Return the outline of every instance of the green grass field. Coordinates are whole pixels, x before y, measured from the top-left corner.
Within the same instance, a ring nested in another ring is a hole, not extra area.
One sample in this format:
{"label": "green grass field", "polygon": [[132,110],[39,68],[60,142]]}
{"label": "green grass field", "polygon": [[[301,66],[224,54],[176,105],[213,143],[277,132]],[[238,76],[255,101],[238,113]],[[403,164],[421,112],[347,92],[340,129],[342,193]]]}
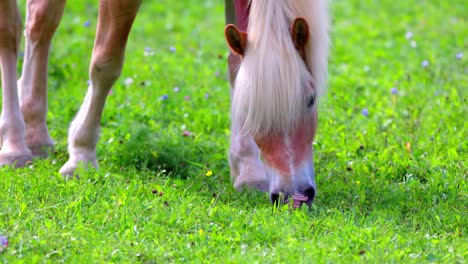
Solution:
{"label": "green grass field", "polygon": [[57,172],[67,159],[66,144],[67,128],[84,97],[97,13],[95,1],[69,1],[61,25],[54,39],[49,70],[49,127],[56,144],[56,151],[48,160],[35,160],[31,166],[16,170],[0,168],[0,236],[8,237],[9,247],[0,247],[0,263],[35,263],[52,262],[81,263],[125,262],[162,263],[174,262],[219,263],[466,263],[468,259],[467,121],[468,62],[468,4],[465,0],[443,1],[426,0],[392,1],[331,1],[331,12],[333,19],[329,88],[319,107],[319,128],[314,145],[318,193],[312,208],[292,211],[285,207],[273,209],[266,194],[251,191],[237,193],[231,185],[227,160],[229,140],[229,89],[226,70],[227,47],[223,38],[224,20],[223,1],[206,0],[193,7],[186,1],[145,1],[130,36],[124,70],[109,97],[102,123],[99,151],[100,171],[80,171],[81,178],[66,181]]}

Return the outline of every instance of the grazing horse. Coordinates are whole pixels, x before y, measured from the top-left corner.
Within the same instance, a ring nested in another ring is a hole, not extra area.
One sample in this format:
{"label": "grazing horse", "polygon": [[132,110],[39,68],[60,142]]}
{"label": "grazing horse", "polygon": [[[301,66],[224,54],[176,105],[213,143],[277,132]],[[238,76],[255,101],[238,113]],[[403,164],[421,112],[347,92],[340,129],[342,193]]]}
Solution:
{"label": "grazing horse", "polygon": [[[232,131],[229,160],[235,187],[251,186],[270,192],[272,201],[277,203],[280,193],[297,202],[311,203],[315,195],[312,143],[317,123],[317,112],[316,99],[325,86],[328,48],[328,22],[326,0],[226,0],[226,21],[231,24],[226,27],[225,34],[231,52],[228,58],[229,73],[232,90]],[[18,9],[17,0],[1,0],[0,5],[0,62],[2,81],[2,110],[0,118],[0,166],[22,167],[32,161],[33,157],[47,157],[54,144],[49,134],[46,122],[47,108],[47,74],[50,44],[63,14],[66,0],[27,0],[24,61],[21,77],[17,78],[17,63],[21,31],[21,19]],[[96,35],[89,72],[90,83],[83,103],[69,128],[68,145],[69,159],[59,171],[63,176],[72,176],[79,165],[97,167],[96,147],[99,136],[100,121],[109,90],[121,74],[128,35],[141,4],[142,0],[100,0]]]}
{"label": "grazing horse", "polygon": [[252,186],[264,191],[269,191],[272,203],[278,203],[282,193],[285,201],[292,197],[294,207],[298,207],[303,203],[310,205],[315,197],[316,189],[314,170],[312,143],[317,125],[317,98],[324,91],[327,72],[328,40],[328,20],[326,0],[251,0],[248,13],[236,6],[239,15],[248,15],[248,23],[238,23],[241,28],[229,24],[224,31],[229,46],[235,57],[229,59],[232,91],[231,118],[232,133],[229,154],[229,161],[235,188],[240,189],[244,186]]}

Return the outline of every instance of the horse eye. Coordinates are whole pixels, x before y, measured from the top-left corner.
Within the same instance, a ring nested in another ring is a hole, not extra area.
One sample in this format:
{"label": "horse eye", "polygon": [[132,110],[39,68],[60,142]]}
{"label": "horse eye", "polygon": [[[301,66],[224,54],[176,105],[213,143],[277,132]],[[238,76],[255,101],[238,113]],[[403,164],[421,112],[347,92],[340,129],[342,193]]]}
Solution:
{"label": "horse eye", "polygon": [[315,94],[313,94],[309,96],[307,103],[307,107],[310,108],[314,105],[316,98]]}

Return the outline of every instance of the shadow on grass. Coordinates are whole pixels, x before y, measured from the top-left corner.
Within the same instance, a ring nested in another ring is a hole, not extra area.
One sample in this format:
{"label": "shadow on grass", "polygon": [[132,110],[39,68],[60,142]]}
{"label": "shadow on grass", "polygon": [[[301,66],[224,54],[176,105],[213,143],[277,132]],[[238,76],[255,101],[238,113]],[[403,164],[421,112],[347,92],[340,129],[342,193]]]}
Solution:
{"label": "shadow on grass", "polygon": [[112,156],[113,164],[119,167],[133,167],[138,170],[166,171],[164,173],[174,175],[179,178],[185,179],[194,173],[194,166],[203,167],[197,169],[198,172],[204,168],[209,166],[208,161],[212,161],[212,153],[224,152],[215,144],[217,143],[204,140],[199,142],[192,136],[182,136],[179,131],[173,131],[169,130],[155,132],[144,126],[135,126],[129,130],[128,134],[119,140],[119,144],[115,144],[116,148],[112,149],[113,154]]}

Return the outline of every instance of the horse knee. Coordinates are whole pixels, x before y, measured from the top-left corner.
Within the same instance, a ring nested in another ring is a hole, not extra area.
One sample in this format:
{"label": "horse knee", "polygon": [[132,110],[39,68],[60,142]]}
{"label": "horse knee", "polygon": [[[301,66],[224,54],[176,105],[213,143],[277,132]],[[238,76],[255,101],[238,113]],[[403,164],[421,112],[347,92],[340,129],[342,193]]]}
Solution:
{"label": "horse knee", "polygon": [[40,1],[30,0],[28,2],[27,19],[25,27],[25,31],[26,37],[30,40],[34,42],[50,42],[58,26],[63,13],[63,10],[65,2],[63,1]]}
{"label": "horse knee", "polygon": [[121,74],[123,63],[123,59],[119,56],[105,55],[99,55],[95,58],[93,58],[90,69],[90,76],[93,84],[98,86],[93,88],[105,88],[106,91],[111,87],[120,76]]}

